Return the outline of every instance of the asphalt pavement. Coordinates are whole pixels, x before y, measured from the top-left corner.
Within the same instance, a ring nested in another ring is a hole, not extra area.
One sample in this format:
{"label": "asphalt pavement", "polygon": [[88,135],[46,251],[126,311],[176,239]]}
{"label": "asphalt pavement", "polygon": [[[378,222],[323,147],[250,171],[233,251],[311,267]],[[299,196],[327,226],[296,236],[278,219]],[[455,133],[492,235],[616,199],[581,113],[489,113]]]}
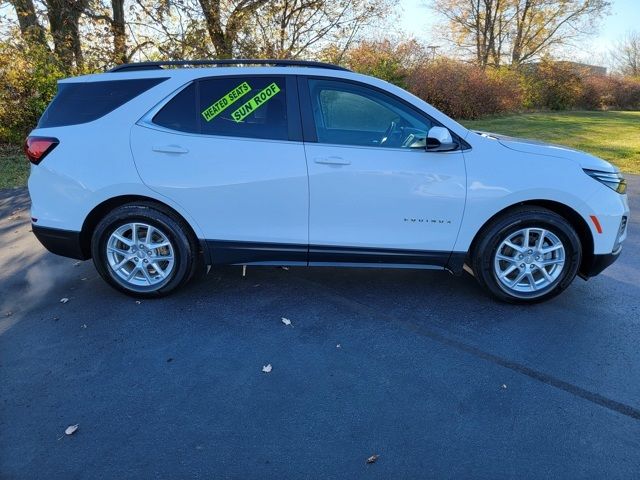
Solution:
{"label": "asphalt pavement", "polygon": [[[588,283],[578,279],[565,293],[546,303],[528,307],[500,304],[486,296],[470,276],[456,277],[437,271],[249,267],[243,279],[240,266],[212,270],[206,278],[165,299],[137,301],[112,290],[100,279],[91,262],[78,262],[47,253],[29,231],[28,195],[24,189],[0,191],[0,479],[198,478],[214,479],[476,478],[587,478],[628,479],[640,477],[640,220],[640,177],[628,176],[632,214],[629,237],[620,260]],[[74,435],[64,435],[66,427],[79,424]],[[378,455],[376,463],[365,463],[371,455]],[[261,370],[271,363],[270,374]]]}

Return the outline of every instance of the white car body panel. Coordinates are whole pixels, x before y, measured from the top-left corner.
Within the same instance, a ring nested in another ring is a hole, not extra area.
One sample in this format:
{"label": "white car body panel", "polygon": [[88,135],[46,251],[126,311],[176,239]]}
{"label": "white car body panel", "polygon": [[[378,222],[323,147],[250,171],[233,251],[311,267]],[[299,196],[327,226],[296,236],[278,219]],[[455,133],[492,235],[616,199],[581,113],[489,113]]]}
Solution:
{"label": "white car body panel", "polygon": [[[569,207],[585,221],[593,235],[594,254],[611,254],[618,241],[621,217],[630,215],[626,198],[586,175],[582,168],[616,171],[611,165],[601,159],[567,148],[474,133],[408,92],[378,79],[345,71],[293,67],[213,68],[149,70],[91,75],[61,81],[78,82],[165,77],[169,79],[138,96],[121,107],[92,122],[64,127],[35,129],[30,135],[58,137],[61,142],[40,165],[33,166],[28,186],[32,197],[32,215],[40,226],[79,232],[90,212],[102,202],[122,195],[136,195],[163,202],[178,212],[193,229],[200,240],[224,240],[307,245],[348,246],[466,253],[483,225],[500,211],[523,202],[552,201]],[[303,75],[352,80],[384,90],[410,103],[470,144],[469,150],[450,152],[432,152],[229,137],[194,135],[138,124],[151,111],[163,105],[188,82],[200,78],[221,75],[249,76],[258,74]],[[189,151],[183,154],[153,152],[155,145],[178,145]],[[315,160],[336,157],[346,160],[344,164],[319,163]],[[591,216],[596,216],[603,232],[599,233]]]}
{"label": "white car body panel", "polygon": [[[151,189],[173,200],[198,219],[205,238],[209,240],[229,240],[280,243],[307,244],[309,200],[307,172],[303,143],[299,142],[277,141],[232,137],[217,137],[185,134],[135,125],[131,132],[131,146],[142,181]],[[154,146],[174,145],[189,150],[185,154],[156,152]]]}
{"label": "white car body panel", "polygon": [[[308,143],[305,147],[308,161],[310,197],[309,241],[313,245],[355,246],[440,251],[452,251],[462,219],[466,193],[464,159],[461,152],[437,154],[424,151],[316,144]],[[342,161],[348,164],[322,163]]]}

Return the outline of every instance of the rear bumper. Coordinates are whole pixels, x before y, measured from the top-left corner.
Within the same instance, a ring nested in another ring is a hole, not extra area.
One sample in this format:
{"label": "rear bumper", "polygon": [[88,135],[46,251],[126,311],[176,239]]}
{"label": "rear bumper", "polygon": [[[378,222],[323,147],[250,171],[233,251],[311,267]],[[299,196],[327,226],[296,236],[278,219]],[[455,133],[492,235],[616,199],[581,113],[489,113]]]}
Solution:
{"label": "rear bumper", "polygon": [[616,251],[610,254],[597,254],[593,256],[590,262],[584,262],[579,273],[581,278],[586,279],[593,277],[599,274],[618,259],[622,250],[622,245]]}
{"label": "rear bumper", "polygon": [[89,258],[82,250],[80,236],[80,232],[44,227],[32,223],[32,230],[34,234],[43,246],[52,253],[62,256],[76,259],[85,260]]}

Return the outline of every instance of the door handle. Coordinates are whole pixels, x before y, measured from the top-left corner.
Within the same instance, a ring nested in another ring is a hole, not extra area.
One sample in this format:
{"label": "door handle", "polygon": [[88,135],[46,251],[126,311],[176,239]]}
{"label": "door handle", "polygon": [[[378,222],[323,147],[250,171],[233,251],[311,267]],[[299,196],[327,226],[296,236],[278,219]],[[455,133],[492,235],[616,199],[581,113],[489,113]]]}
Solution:
{"label": "door handle", "polygon": [[185,148],[178,145],[164,145],[162,146],[153,146],[152,149],[155,152],[167,153],[180,154],[184,154],[189,152],[189,150]]}
{"label": "door handle", "polygon": [[338,156],[331,156],[327,157],[318,157],[314,158],[314,162],[319,164],[342,165],[347,165],[351,164],[351,161]]}

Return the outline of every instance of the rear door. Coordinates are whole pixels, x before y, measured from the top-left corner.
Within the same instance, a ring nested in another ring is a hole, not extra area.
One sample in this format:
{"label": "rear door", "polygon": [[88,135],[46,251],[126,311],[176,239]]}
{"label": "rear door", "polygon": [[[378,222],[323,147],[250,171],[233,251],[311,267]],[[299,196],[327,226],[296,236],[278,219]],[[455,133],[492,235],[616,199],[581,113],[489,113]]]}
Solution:
{"label": "rear door", "polygon": [[179,204],[195,218],[211,248],[214,263],[306,263],[308,239],[308,183],[295,79],[287,76],[255,75],[215,77],[198,80],[187,85],[171,99],[153,110],[132,128],[131,143],[136,165],[145,184]]}

